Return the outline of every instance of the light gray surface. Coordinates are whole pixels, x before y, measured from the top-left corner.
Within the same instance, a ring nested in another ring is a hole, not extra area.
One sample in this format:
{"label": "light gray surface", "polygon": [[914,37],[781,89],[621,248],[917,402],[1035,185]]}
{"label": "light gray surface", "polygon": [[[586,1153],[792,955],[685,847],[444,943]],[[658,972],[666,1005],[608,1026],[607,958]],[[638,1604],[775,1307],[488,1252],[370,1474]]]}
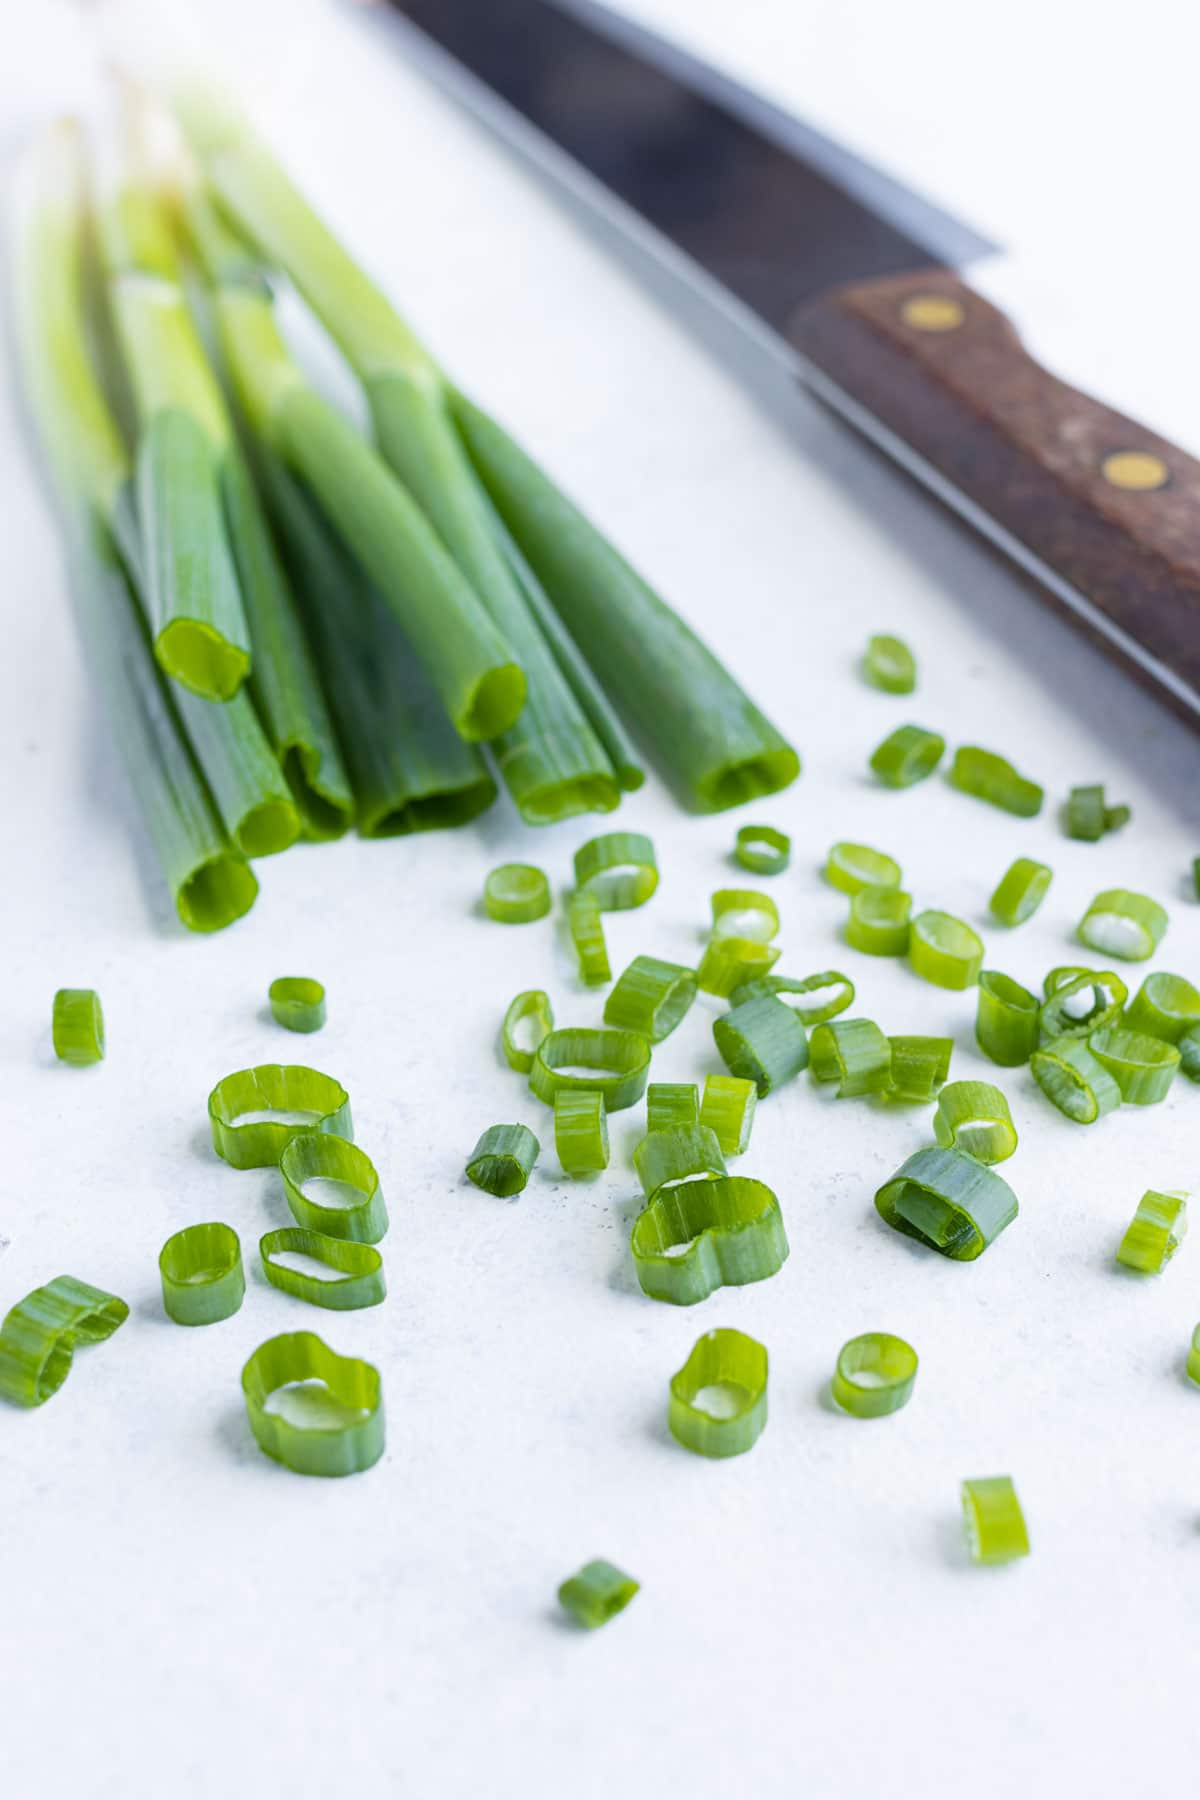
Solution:
{"label": "light gray surface", "polygon": [[[804,1080],[761,1107],[745,1169],[778,1187],[793,1249],[778,1278],[683,1312],[639,1296],[626,1252],[639,1113],[614,1120],[614,1171],[591,1185],[558,1181],[548,1120],[494,1051],[503,1006],[521,986],[546,985],[564,1022],[598,1018],[551,923],[504,931],[474,913],[486,869],[517,854],[541,862],[561,888],[589,821],[532,836],[499,809],[477,829],[445,838],[303,850],[260,867],[264,893],[249,920],[215,941],[187,939],[167,924],[71,633],[56,542],[8,410],[0,424],[0,491],[6,495],[5,653],[0,668],[6,786],[5,987],[0,1043],[9,1136],[0,1193],[0,1307],[65,1269],[126,1295],[133,1317],[39,1413],[0,1416],[0,1710],[6,1795],[326,1795],[835,1796],[1149,1792],[1190,1780],[1200,1746],[1193,1692],[1200,1398],[1181,1373],[1200,1303],[1190,1244],[1159,1282],[1121,1277],[1111,1255],[1142,1190],[1194,1179],[1198,1094],[1083,1132],[1057,1119],[1022,1073],[1001,1077],[1023,1138],[1010,1175],[1023,1216],[980,1264],[959,1267],[909,1248],[875,1220],[872,1191],[927,1135],[928,1115],[831,1102]],[[688,821],[651,784],[618,818],[655,836],[664,876],[654,904],[609,924],[614,968],[639,951],[692,960],[738,822],[760,816],[794,833],[794,868],[777,883],[787,970],[843,965],[885,1030],[956,1032],[956,1075],[990,1072],[970,1048],[972,997],[945,994],[839,943],[843,903],[815,874],[830,841],[856,837],[898,854],[915,897],[980,923],[987,894],[1014,855],[1042,856],[1058,873],[1043,913],[1016,935],[984,929],[991,962],[1030,982],[1074,954],[1069,934],[1093,892],[1116,881],[1142,886],[1172,907],[1161,967],[1200,970],[1200,915],[1182,892],[1196,831],[1194,742],[886,469],[801,400],[761,406],[472,129],[353,30],[311,17],[272,58],[259,6],[238,60],[283,151],[467,386],[478,388],[724,653],[803,749],[805,776],[786,796],[740,816]],[[336,1485],[295,1479],[258,1456],[241,1415],[237,1371],[262,1337],[325,1320],[252,1278],[235,1320],[190,1334],[161,1317],[155,1256],[168,1232],[200,1218],[228,1219],[246,1247],[287,1217],[273,1176],[229,1171],[207,1149],[204,1098],[217,1077],[248,1062],[296,1056],[342,1078],[391,1205],[386,1306],[327,1324],[330,1342],[378,1362],[388,1398],[389,1454],[371,1474]],[[1064,841],[1053,814],[1019,823],[931,783],[896,797],[867,783],[864,759],[885,731],[908,717],[1006,750],[1053,791],[1098,778],[1136,811],[1127,833],[1097,848]],[[771,1424],[750,1457],[724,1467],[689,1458],[664,1435],[666,1383],[699,1332],[720,1323],[752,1331],[771,1350]],[[860,1425],[821,1403],[839,1343],[870,1327],[902,1332],[923,1358],[913,1405],[896,1419]],[[960,1478],[1004,1471],[1017,1480],[1035,1546],[1026,1565],[977,1573],[964,1563],[956,1511]],[[540,1130],[544,1161],[515,1205],[475,1193],[458,1172],[481,1127],[515,1117]],[[554,1585],[590,1555],[615,1558],[645,1584],[626,1616],[587,1640],[555,1620]],[[109,1015],[110,1059],[92,1073],[52,1065],[49,998],[58,984],[96,984]],[[18,81],[5,79],[4,143],[72,76],[58,56],[75,12],[47,8]],[[923,684],[912,704],[866,690],[853,667],[869,630],[901,628],[922,656]],[[265,1018],[266,983],[283,972],[318,974],[330,988],[330,1024],[318,1039],[289,1039]],[[654,1059],[665,1080],[713,1070],[706,1001]],[[1144,345],[1146,403],[1166,388],[1167,344]],[[1085,363],[1083,310],[1065,340]]]}

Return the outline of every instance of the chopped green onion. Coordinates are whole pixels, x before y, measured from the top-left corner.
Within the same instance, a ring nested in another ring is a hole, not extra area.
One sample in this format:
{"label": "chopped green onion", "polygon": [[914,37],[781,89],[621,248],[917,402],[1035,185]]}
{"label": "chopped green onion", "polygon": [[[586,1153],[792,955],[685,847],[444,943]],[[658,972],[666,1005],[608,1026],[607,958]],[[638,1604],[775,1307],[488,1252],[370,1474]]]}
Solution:
{"label": "chopped green onion", "polygon": [[496,922],[522,923],[536,921],[549,913],[552,904],[549,882],[544,872],[533,865],[513,863],[499,866],[488,873],[484,888],[484,906],[488,917]]}
{"label": "chopped green onion", "polygon": [[789,865],[791,850],[791,837],[769,826],[747,825],[737,831],[734,856],[741,867],[754,874],[772,875],[784,872]]}
{"label": "chopped green onion", "polygon": [[965,1480],[961,1489],[964,1530],[969,1554],[976,1564],[998,1564],[1028,1555],[1030,1548],[1026,1524],[1011,1478],[1006,1476]]}
{"label": "chopped green onion", "polygon": [[975,1260],[1019,1214],[1016,1195],[999,1175],[960,1149],[930,1147],[913,1154],[875,1196],[875,1206],[887,1225],[954,1260]]}
{"label": "chopped green onion", "polygon": [[1153,955],[1167,929],[1168,916],[1164,908],[1151,898],[1124,889],[1114,889],[1099,893],[1089,907],[1077,930],[1079,941],[1095,952],[1117,956],[1126,961],[1145,961]]}
{"label": "chopped green onion", "polygon": [[757,1087],[753,1081],[733,1076],[708,1075],[706,1079],[699,1115],[699,1122],[713,1131],[722,1151],[727,1155],[741,1155],[748,1148],[757,1100]]}
{"label": "chopped green onion", "polygon": [[1033,817],[1040,812],[1045,796],[1041,786],[1020,776],[1011,763],[999,755],[974,746],[964,746],[956,750],[949,776],[950,782],[960,790],[1020,817]]}
{"label": "chopped green onion", "polygon": [[560,1604],[579,1627],[590,1630],[603,1626],[625,1609],[638,1592],[640,1584],[608,1561],[597,1559],[586,1563],[576,1575],[563,1582],[556,1593]]}
{"label": "chopped green onion", "polygon": [[1123,981],[1110,971],[1062,968],[1050,972],[1046,979],[1047,997],[1039,1012],[1039,1027],[1043,1039],[1055,1039],[1065,1036],[1087,1037],[1093,1031],[1115,1022],[1120,1018],[1128,992]]}
{"label": "chopped green onion", "polygon": [[764,977],[778,960],[781,952],[778,946],[747,938],[720,936],[709,941],[696,973],[697,985],[701,991],[723,998],[728,998],[751,982]]}
{"label": "chopped green onion", "polygon": [[907,725],[898,728],[882,741],[869,759],[869,766],[881,783],[894,789],[908,788],[927,778],[937,767],[945,751],[946,743],[943,736],[916,725]]}
{"label": "chopped green onion", "polygon": [[888,1333],[869,1332],[849,1340],[839,1352],[832,1384],[832,1397],[843,1410],[858,1418],[877,1418],[900,1410],[910,1401],[918,1369],[918,1355],[906,1341]]}
{"label": "chopped green onion", "polygon": [[1187,1222],[1187,1200],[1184,1194],[1151,1191],[1144,1193],[1117,1251],[1117,1261],[1127,1267],[1145,1275],[1161,1273],[1178,1248],[1186,1232]]}
{"label": "chopped green onion", "polygon": [[731,1075],[753,1081],[761,1098],[795,1077],[809,1062],[809,1048],[804,1028],[793,1010],[774,997],[760,997],[745,1002],[713,1022],[713,1034],[718,1052]]}
{"label": "chopped green onion", "polygon": [[975,1034],[979,1049],[994,1062],[1004,1067],[1017,1067],[1028,1063],[1039,1042],[1039,1021],[1041,1010],[1037,997],[1011,977],[994,970],[982,970],[979,977]]}
{"label": "chopped green onion", "polygon": [[965,1079],[946,1086],[939,1095],[933,1122],[934,1137],[941,1146],[958,1148],[982,1163],[991,1165],[1004,1161],[1016,1151],[1018,1140],[1006,1096],[993,1084]]}
{"label": "chopped green onion", "polygon": [[603,985],[611,979],[611,971],[604,934],[602,912],[594,895],[586,890],[571,893],[567,903],[568,926],[579,964],[581,977],[587,986]]}
{"label": "chopped green onion", "polygon": [[674,1439],[694,1454],[716,1459],[743,1454],[752,1448],[767,1423],[768,1355],[760,1342],[732,1328],[717,1328],[697,1339],[683,1366],[670,1378],[668,1424]]}
{"label": "chopped green onion", "polygon": [[248,859],[278,854],[291,846],[300,836],[301,819],[284,775],[263,731],[248,692],[242,690],[222,705],[199,697],[184,687],[174,696],[188,736],[209,786],[218,812],[234,844]]}
{"label": "chopped green onion", "polygon": [[904,641],[894,635],[874,635],[869,638],[862,665],[862,672],[869,684],[889,693],[903,695],[913,692],[916,686],[916,663],[913,653]]}
{"label": "chopped green onion", "polygon": [[556,1151],[563,1171],[574,1178],[607,1169],[609,1158],[609,1143],[604,1095],[596,1089],[564,1090],[556,1093],[554,1100],[554,1123]]}
{"label": "chopped green onion", "polygon": [[87,1066],[103,1060],[105,1053],[105,1035],[103,1015],[99,995],[93,990],[60,989],[55,993],[52,1006],[52,1038],[55,1054],[59,1060],[74,1066]]}
{"label": "chopped green onion", "polygon": [[810,1043],[811,1073],[819,1083],[838,1081],[837,1098],[884,1092],[890,1081],[891,1047],[887,1038],[873,1021],[866,1019],[837,1020],[817,1026],[813,1031]]}
{"label": "chopped green onion", "polygon": [[775,996],[795,1012],[803,1025],[810,1026],[824,1022],[847,1010],[856,997],[854,983],[840,971],[822,971],[803,978],[792,978],[771,974],[754,978],[738,987],[730,997],[735,1008],[748,1000]]}
{"label": "chopped green onion", "polygon": [[[543,990],[527,990],[517,995],[507,1008],[502,1029],[502,1041],[505,1058],[509,1067],[520,1073],[530,1073],[538,1046],[554,1027],[554,1017],[549,997]],[[532,1021],[533,1042],[528,1041],[528,1033],[524,1044],[517,1043],[517,1032],[526,1020]]]}
{"label": "chopped green onion", "polygon": [[[651,1056],[651,1042],[640,1033],[626,1030],[583,1028],[567,1028],[549,1032],[537,1049],[529,1083],[536,1096],[551,1106],[561,1090],[596,1089],[603,1094],[608,1113],[634,1106],[645,1091]],[[583,1068],[587,1074],[569,1072]]]}
{"label": "chopped green onion", "polygon": [[673,1304],[689,1305],[699,1302],[722,1285],[743,1285],[773,1276],[787,1258],[789,1248],[776,1195],[765,1184],[745,1177],[729,1176],[715,1179],[704,1178],[660,1189],[635,1221],[630,1244],[639,1284],[650,1297]]}
{"label": "chopped green onion", "polygon": [[645,1196],[650,1199],[663,1188],[699,1177],[725,1177],[727,1171],[718,1140],[711,1129],[701,1124],[679,1126],[646,1134],[634,1152],[634,1165]]}
{"label": "chopped green onion", "polygon": [[1087,1040],[1089,1051],[1115,1080],[1125,1103],[1144,1105],[1158,1103],[1165,1099],[1180,1065],[1180,1053],[1177,1046],[1159,1038],[1113,1026],[1106,1026],[1091,1033]]}
{"label": "chopped green onion", "polygon": [[919,914],[911,923],[909,946],[909,962],[914,972],[929,982],[948,989],[963,990],[976,983],[984,957],[984,945],[974,930],[962,921],[942,911],[928,909]]}
{"label": "chopped green onion", "polygon": [[321,1029],[326,1021],[326,999],[324,986],[314,979],[301,977],[280,977],[271,982],[268,992],[270,1008],[275,1021],[287,1029],[301,1033],[310,1033]]}
{"label": "chopped green onion", "polygon": [[590,895],[602,911],[624,910],[639,907],[651,898],[658,886],[658,870],[653,843],[645,835],[633,832],[614,832],[588,840],[574,854],[574,868],[577,890]]}
{"label": "chopped green onion", "polygon": [[[373,1246],[298,1227],[288,1227],[270,1231],[260,1239],[259,1248],[263,1273],[268,1282],[286,1294],[330,1310],[357,1310],[380,1304],[387,1295],[381,1254]],[[335,1277],[321,1277],[278,1261],[282,1255],[305,1256],[336,1272]]]}
{"label": "chopped green onion", "polygon": [[699,1122],[699,1097],[696,1083],[676,1084],[650,1083],[647,1089],[647,1131],[651,1133],[683,1125],[693,1125]]}
{"label": "chopped green onion", "polygon": [[1192,880],[1193,890],[1196,898],[1200,900],[1200,857],[1195,857],[1192,863]]}
{"label": "chopped green onion", "polygon": [[841,891],[852,895],[866,888],[899,888],[902,878],[900,866],[893,858],[864,845],[842,841],[834,844],[829,851],[823,871],[826,881]]}
{"label": "chopped green onion", "polygon": [[1189,1377],[1193,1382],[1200,1384],[1200,1325],[1197,1325],[1193,1332],[1186,1365],[1186,1370]]}
{"label": "chopped green onion", "polygon": [[1146,1033],[1172,1043],[1178,1043],[1185,1033],[1200,1024],[1200,991],[1183,977],[1160,971],[1147,975],[1129,1007],[1124,1022],[1128,1029]]}
{"label": "chopped green onion", "polygon": [[606,1000],[603,1017],[607,1025],[639,1032],[653,1043],[661,1042],[675,1029],[686,1015],[696,997],[697,979],[693,971],[679,965],[648,956],[638,956],[621,975]]}
{"label": "chopped green onion", "polygon": [[184,1326],[202,1326],[228,1318],[240,1309],[245,1295],[245,1281],[239,1237],[229,1225],[218,1222],[189,1226],[173,1234],[164,1244],[159,1259],[164,1310],[171,1319]]}
{"label": "chopped green onion", "polygon": [[852,895],[845,933],[847,945],[865,954],[885,956],[903,956],[908,951],[912,897],[900,889],[865,888]]}
{"label": "chopped green onion", "polygon": [[1082,841],[1098,841],[1105,833],[1105,808],[1104,789],[1102,785],[1072,787],[1065,809],[1065,828],[1068,836]]}
{"label": "chopped green onion", "polygon": [[122,1299],[65,1274],[30,1292],[7,1313],[0,1328],[0,1395],[17,1406],[40,1406],[57,1392],[70,1372],[76,1346],[105,1342],[128,1317],[129,1307]]}
{"label": "chopped green onion", "polygon": [[[251,1430],[262,1452],[294,1472],[310,1476],[343,1477],[368,1469],[381,1458],[386,1444],[381,1380],[377,1368],[360,1358],[337,1355],[317,1334],[302,1331],[277,1335],[259,1346],[244,1365],[241,1380]],[[303,1423],[270,1406],[279,1390],[317,1384],[324,1390],[317,1423]]]}
{"label": "chopped green onion", "polygon": [[1079,1038],[1064,1036],[1046,1042],[1032,1054],[1030,1065],[1031,1072],[1045,1095],[1065,1116],[1075,1122],[1088,1125],[1121,1105],[1121,1091],[1115,1080]]}
{"label": "chopped green onion", "polygon": [[1104,820],[1106,833],[1111,833],[1124,827],[1132,819],[1132,809],[1126,804],[1119,804],[1115,806],[1106,806]]}
{"label": "chopped green onion", "polygon": [[[1079,976],[1090,976],[1097,972],[1092,969],[1081,965],[1060,965],[1049,970],[1043,980],[1043,994],[1045,998],[1050,998],[1062,988]],[[1115,983],[1117,978],[1106,973],[1106,978]]]}
{"label": "chopped green onion", "polygon": [[1182,1073],[1194,1082],[1200,1082],[1200,1027],[1195,1027],[1183,1035],[1177,1046],[1180,1053]]}
{"label": "chopped green onion", "polygon": [[523,1124],[490,1126],[480,1137],[466,1165],[467,1178],[476,1186],[497,1197],[514,1197],[523,1191],[540,1152],[540,1143],[531,1130]]}
{"label": "chopped green onion", "polygon": [[924,1036],[898,1036],[889,1038],[890,1058],[889,1082],[884,1094],[887,1100],[897,1102],[928,1103],[935,1099],[938,1090],[947,1078],[953,1050],[953,1039]]}
{"label": "chopped green onion", "polygon": [[[376,1170],[368,1155],[347,1139],[312,1129],[295,1132],[283,1149],[278,1162],[287,1204],[298,1227],[341,1239],[370,1244],[378,1243],[388,1231],[389,1217]],[[308,1183],[319,1184],[319,1196],[305,1191]]]}
{"label": "chopped green onion", "polygon": [[[213,1144],[218,1155],[236,1169],[276,1166],[285,1147],[297,1132],[315,1130],[349,1140],[353,1134],[349,1097],[339,1081],[304,1066],[271,1064],[238,1071],[222,1079],[209,1095],[208,1110]],[[247,1117],[271,1112],[278,1118]]]}
{"label": "chopped green onion", "polygon": [[1027,858],[1018,858],[1010,866],[989,899],[989,909],[997,922],[1010,927],[1015,927],[1026,921],[1038,910],[1048,891],[1053,878],[1053,872],[1048,866]]}
{"label": "chopped green onion", "polygon": [[711,895],[712,921],[711,936],[716,939],[727,937],[745,939],[762,943],[769,942],[780,930],[780,917],[776,903],[770,896],[755,890],[721,889]]}

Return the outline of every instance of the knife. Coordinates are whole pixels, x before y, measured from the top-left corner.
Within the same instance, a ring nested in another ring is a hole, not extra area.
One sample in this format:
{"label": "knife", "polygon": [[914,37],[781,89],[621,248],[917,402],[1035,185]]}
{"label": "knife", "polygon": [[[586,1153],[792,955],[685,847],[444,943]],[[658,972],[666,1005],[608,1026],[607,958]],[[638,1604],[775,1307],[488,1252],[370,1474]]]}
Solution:
{"label": "knife", "polygon": [[1200,463],[1156,434],[1057,379],[1029,357],[1006,317],[961,280],[957,270],[995,247],[926,200],[685,51],[592,0],[385,0],[420,65],[588,201],[614,213],[672,264],[685,267],[782,358],[785,369],[1036,579],[1043,597],[1079,625],[1197,729],[1200,721]]}

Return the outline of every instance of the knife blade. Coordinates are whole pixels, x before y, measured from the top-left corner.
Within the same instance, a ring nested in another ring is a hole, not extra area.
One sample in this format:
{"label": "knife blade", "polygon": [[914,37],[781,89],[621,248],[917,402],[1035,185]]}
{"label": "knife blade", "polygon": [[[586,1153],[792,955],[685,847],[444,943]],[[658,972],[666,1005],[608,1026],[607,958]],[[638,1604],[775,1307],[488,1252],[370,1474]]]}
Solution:
{"label": "knife blade", "polygon": [[685,269],[781,359],[783,367],[1032,577],[1043,594],[1195,727],[1200,726],[1200,463],[1153,432],[1067,385],[1032,361],[1007,318],[960,280],[957,272],[995,247],[948,213],[675,45],[592,0],[385,0],[412,53],[425,70],[590,204],[615,213],[676,270]]}

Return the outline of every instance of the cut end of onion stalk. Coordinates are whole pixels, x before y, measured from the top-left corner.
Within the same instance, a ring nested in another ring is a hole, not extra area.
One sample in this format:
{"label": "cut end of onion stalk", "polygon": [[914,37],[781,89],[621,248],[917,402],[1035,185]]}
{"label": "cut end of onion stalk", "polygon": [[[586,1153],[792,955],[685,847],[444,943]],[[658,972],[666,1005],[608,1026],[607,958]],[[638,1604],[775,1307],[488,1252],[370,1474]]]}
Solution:
{"label": "cut end of onion stalk", "polygon": [[247,913],[253,905],[259,890],[257,878],[243,858],[230,852],[216,855],[196,868],[179,886],[175,895],[177,912],[182,923],[191,930],[207,933],[223,929]]}
{"label": "cut end of onion stalk", "polygon": [[467,741],[486,741],[499,736],[515,722],[524,704],[526,693],[525,675],[518,664],[508,663],[487,671],[469,692],[463,711],[455,721],[461,736]]}
{"label": "cut end of onion stalk", "polygon": [[174,619],[160,631],[155,641],[155,656],[163,671],[202,698],[219,703],[231,699],[250,671],[250,656],[243,648],[230,642],[212,626],[195,619]]}
{"label": "cut end of onion stalk", "polygon": [[789,745],[782,745],[719,766],[696,781],[695,792],[699,809],[712,812],[728,810],[755,799],[772,795],[787,787],[798,777],[801,767],[799,755]]}

